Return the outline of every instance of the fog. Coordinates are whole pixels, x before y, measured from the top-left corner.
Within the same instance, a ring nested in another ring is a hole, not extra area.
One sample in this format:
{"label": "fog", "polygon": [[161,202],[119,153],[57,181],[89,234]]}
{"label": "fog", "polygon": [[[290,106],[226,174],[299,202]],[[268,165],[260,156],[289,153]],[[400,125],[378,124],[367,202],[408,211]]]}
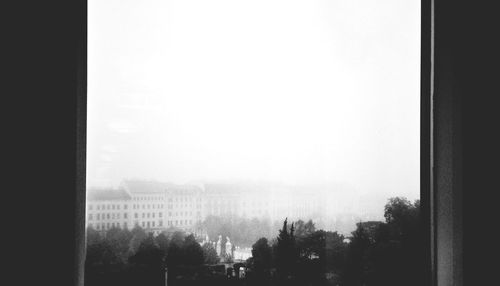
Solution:
{"label": "fog", "polygon": [[407,0],[320,1],[260,0],[249,1],[163,0],[90,0],[89,4],[88,49],[88,97],[87,186],[116,187],[125,179],[147,179],[179,183],[195,181],[242,180],[282,182],[289,184],[331,184],[348,192],[355,192],[367,200],[382,201],[391,196],[405,196],[412,200],[419,198],[420,2]]}

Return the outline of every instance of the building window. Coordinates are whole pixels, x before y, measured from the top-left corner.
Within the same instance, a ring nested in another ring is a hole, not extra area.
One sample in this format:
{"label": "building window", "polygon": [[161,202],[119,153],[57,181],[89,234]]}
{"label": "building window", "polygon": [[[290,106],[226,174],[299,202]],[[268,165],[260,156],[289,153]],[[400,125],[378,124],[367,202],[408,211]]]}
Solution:
{"label": "building window", "polygon": [[93,216],[94,215],[90,214],[88,216],[89,221],[93,220]]}
{"label": "building window", "polygon": [[125,210],[128,209],[128,205],[125,204],[124,207]]}
{"label": "building window", "polygon": [[123,215],[126,220],[127,218],[127,213],[124,213]]}
{"label": "building window", "polygon": [[162,216],[162,212],[159,212],[158,215],[161,219]]}
{"label": "building window", "polygon": [[137,219],[138,217],[138,212],[137,214],[136,212],[134,217]]}

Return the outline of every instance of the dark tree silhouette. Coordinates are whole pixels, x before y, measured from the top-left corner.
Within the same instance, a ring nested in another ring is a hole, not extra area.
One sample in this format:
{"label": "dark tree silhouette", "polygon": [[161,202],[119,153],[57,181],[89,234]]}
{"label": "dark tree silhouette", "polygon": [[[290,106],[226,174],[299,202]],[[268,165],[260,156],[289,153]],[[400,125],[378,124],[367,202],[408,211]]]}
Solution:
{"label": "dark tree silhouette", "polygon": [[183,261],[185,265],[196,266],[202,265],[204,262],[204,254],[202,249],[200,245],[192,234],[189,234],[185,239],[183,247]]}
{"label": "dark tree silhouette", "polygon": [[217,254],[215,249],[212,244],[208,243],[205,243],[202,247],[202,248],[204,255],[204,263],[207,264],[215,264],[219,263],[220,259]]}
{"label": "dark tree silhouette", "polygon": [[131,239],[129,243],[129,255],[133,255],[137,252],[139,247],[143,240],[145,240],[148,236],[146,232],[139,226],[135,226],[131,231],[132,238]]}
{"label": "dark tree silhouette", "polygon": [[371,242],[370,238],[367,232],[364,228],[362,223],[358,223],[357,228],[352,234],[351,240],[348,248],[346,254],[346,268],[343,273],[342,280],[342,284],[347,286],[356,285],[363,285],[366,281],[366,265],[368,264],[367,255]]}
{"label": "dark tree silhouette", "polygon": [[260,238],[254,245],[253,243],[252,249],[253,265],[255,273],[260,276],[267,277],[271,268],[272,264],[272,249],[268,242],[267,238]]}
{"label": "dark tree silhouette", "polygon": [[294,229],[293,222],[289,233],[286,219],[284,220],[282,229],[280,230],[274,247],[275,259],[276,270],[278,275],[281,280],[290,278],[294,272],[298,258],[298,254],[295,243],[294,233]]}
{"label": "dark tree silhouette", "polygon": [[169,240],[166,232],[161,232],[155,239],[155,241],[161,251],[163,259],[166,257],[168,250],[170,240],[169,242]]}
{"label": "dark tree silhouette", "polygon": [[130,262],[136,264],[144,266],[149,268],[156,269],[163,269],[163,257],[162,252],[159,247],[156,243],[154,238],[151,233],[148,237],[141,242],[136,253],[128,259]]}

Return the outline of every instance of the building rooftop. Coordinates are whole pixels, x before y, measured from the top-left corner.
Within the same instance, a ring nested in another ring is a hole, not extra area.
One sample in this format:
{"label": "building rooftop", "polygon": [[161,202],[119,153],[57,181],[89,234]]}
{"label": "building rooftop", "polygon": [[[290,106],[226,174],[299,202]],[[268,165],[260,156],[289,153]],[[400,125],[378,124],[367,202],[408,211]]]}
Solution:
{"label": "building rooftop", "polygon": [[193,194],[197,194],[202,192],[202,188],[198,187],[200,186],[192,185],[172,185],[168,187],[167,188],[167,194],[172,195],[181,195],[188,194],[192,195]]}
{"label": "building rooftop", "polygon": [[131,197],[129,193],[124,189],[92,189],[87,191],[87,199],[90,201],[116,200],[126,200],[131,199]]}
{"label": "building rooftop", "polygon": [[154,181],[138,180],[126,180],[120,185],[130,193],[163,193],[173,184]]}

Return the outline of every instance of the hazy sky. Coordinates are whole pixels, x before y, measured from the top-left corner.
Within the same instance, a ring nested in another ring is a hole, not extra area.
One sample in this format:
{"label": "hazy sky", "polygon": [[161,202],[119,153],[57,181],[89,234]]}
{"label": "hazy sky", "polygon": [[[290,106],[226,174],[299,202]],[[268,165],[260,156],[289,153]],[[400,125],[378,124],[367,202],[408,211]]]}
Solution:
{"label": "hazy sky", "polygon": [[116,186],[125,178],[152,179],[182,183],[191,180],[243,179],[283,181],[293,183],[334,181],[349,185],[360,192],[404,195],[413,199],[419,197],[419,151],[420,1],[408,0],[250,0],[90,0],[89,5],[88,53],[88,186]]}

